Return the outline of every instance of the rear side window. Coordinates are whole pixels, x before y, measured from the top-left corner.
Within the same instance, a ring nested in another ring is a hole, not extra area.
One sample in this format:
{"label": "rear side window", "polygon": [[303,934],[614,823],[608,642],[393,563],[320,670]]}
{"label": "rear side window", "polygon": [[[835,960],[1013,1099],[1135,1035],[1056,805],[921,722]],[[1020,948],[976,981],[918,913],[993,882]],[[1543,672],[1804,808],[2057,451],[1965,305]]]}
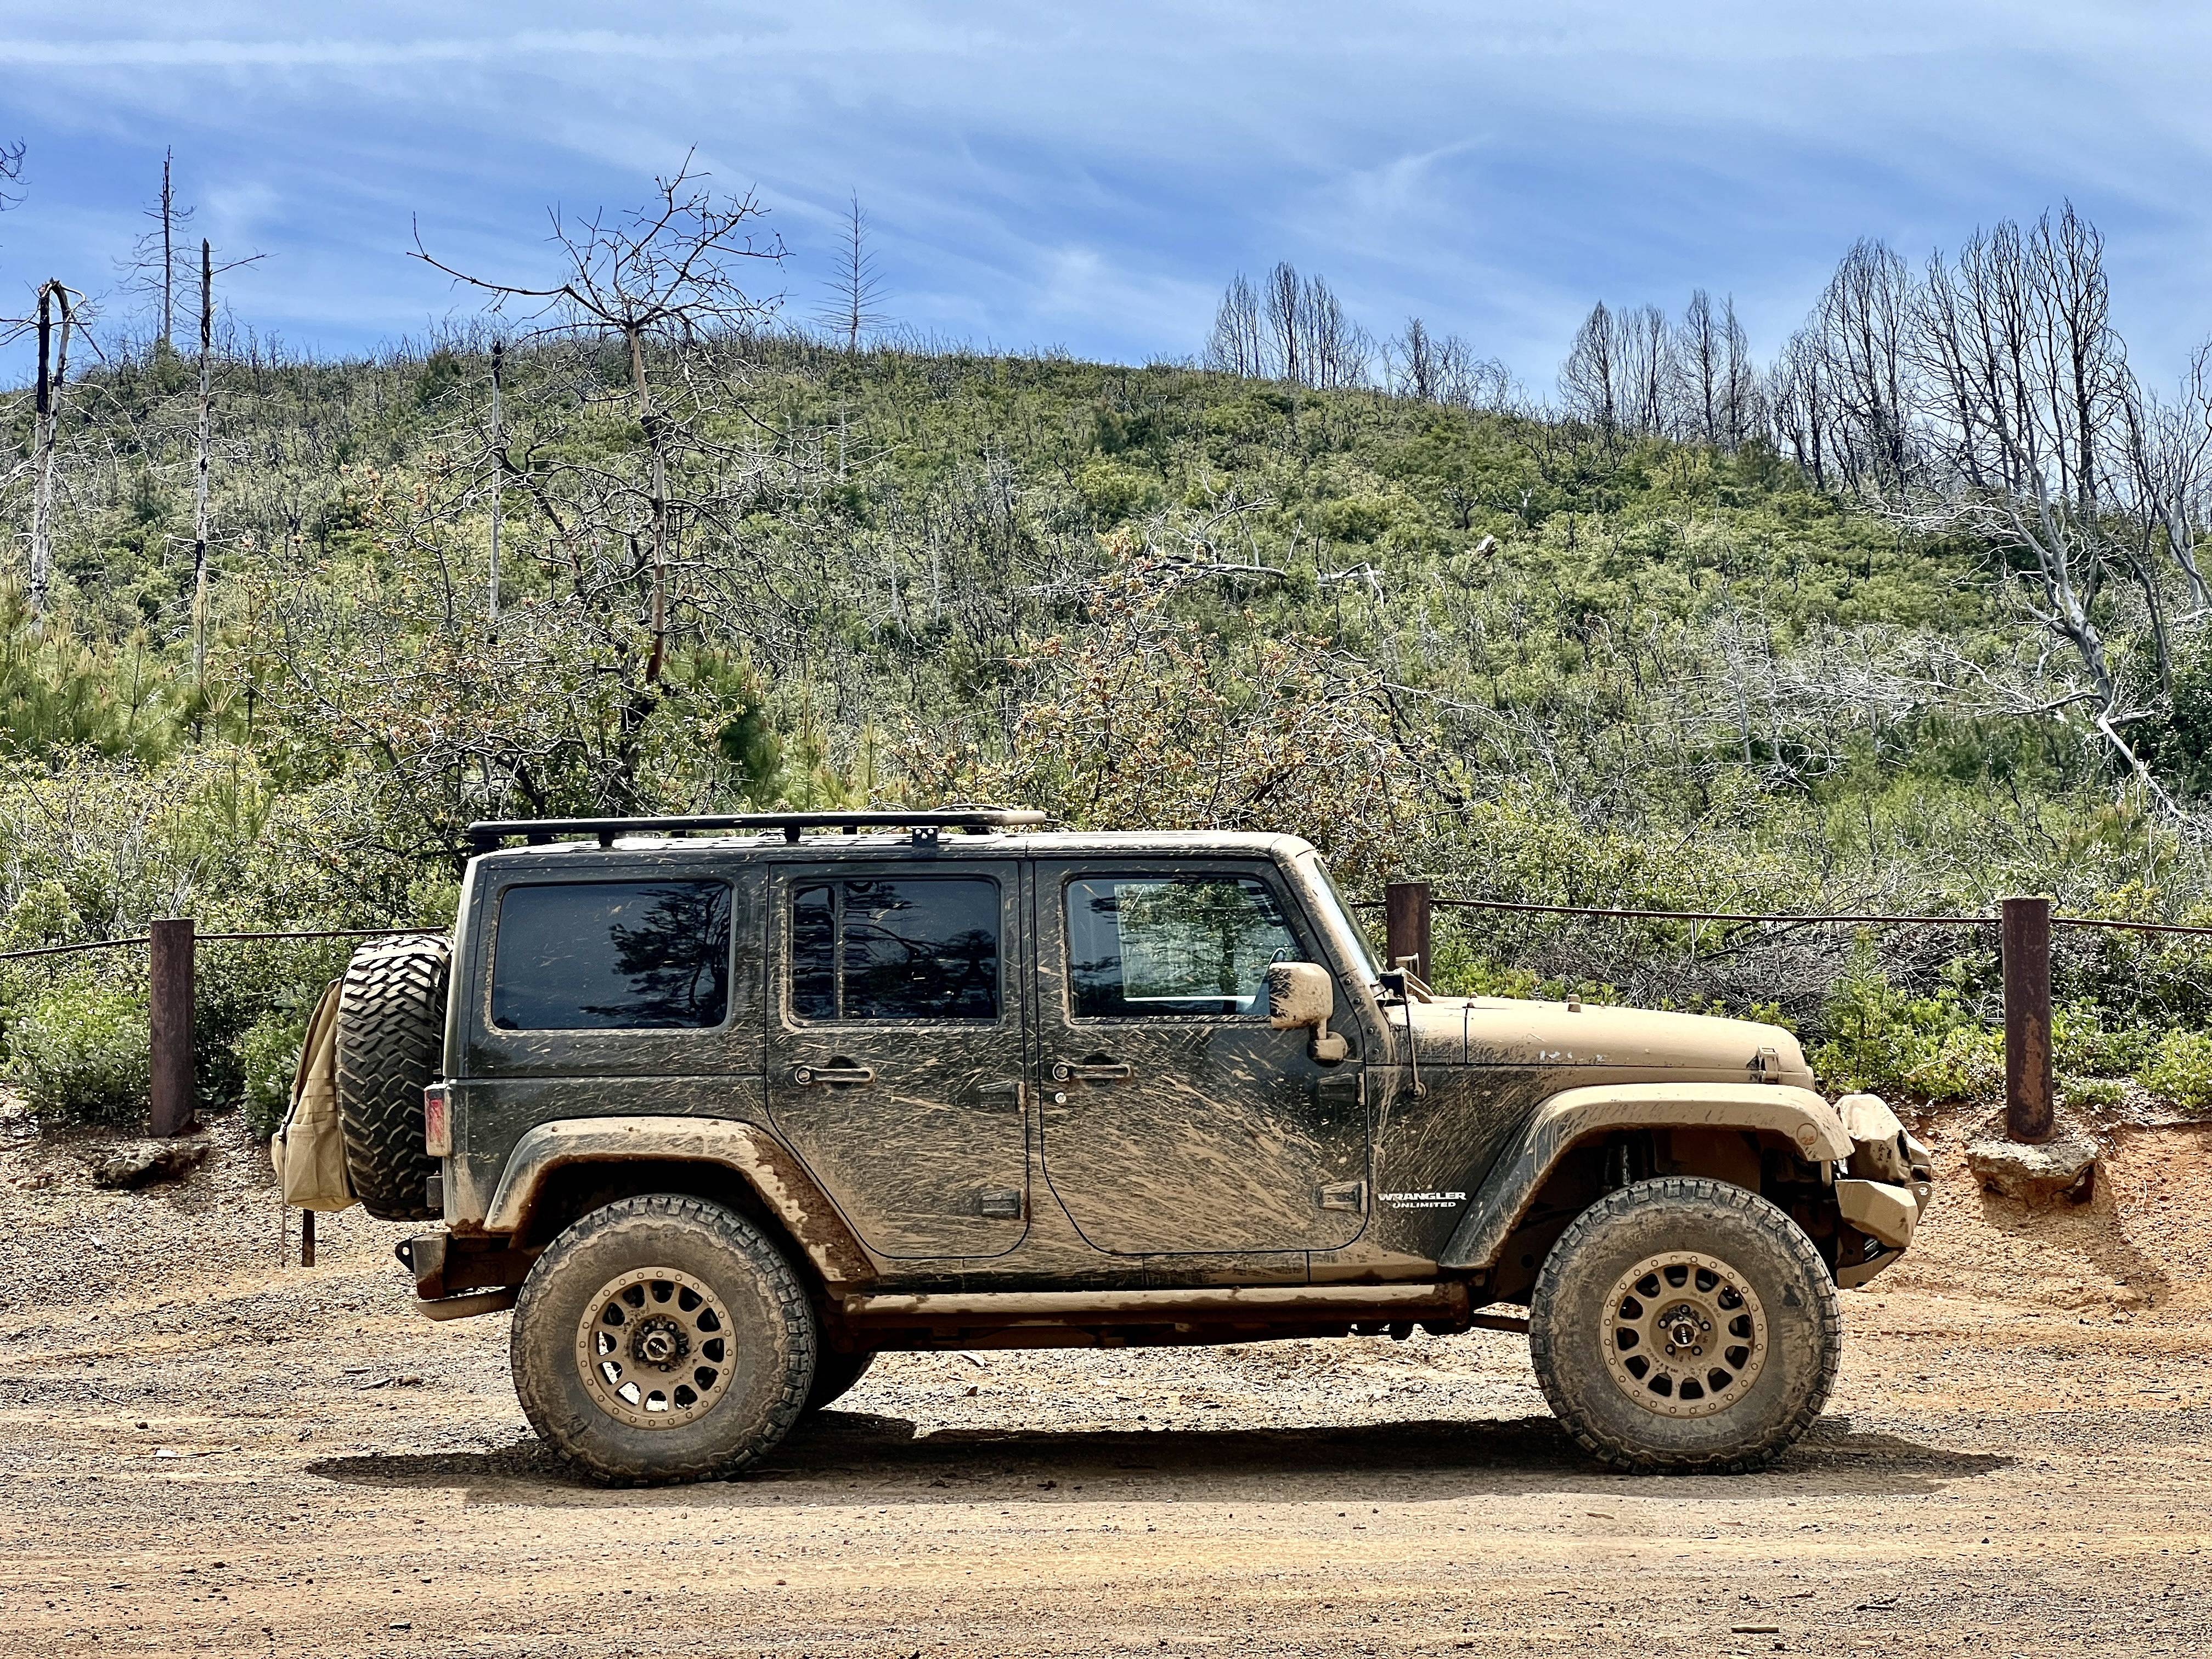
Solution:
{"label": "rear side window", "polygon": [[988,878],[947,878],[824,882],[797,887],[793,894],[789,1006],[794,1018],[805,1021],[919,1019],[996,1020],[1000,1013],[999,888]]}
{"label": "rear side window", "polygon": [[501,1030],[698,1029],[722,1024],[728,1011],[732,889],[720,881],[562,883],[508,888],[501,898],[491,990],[492,1024]]}
{"label": "rear side window", "polygon": [[1068,883],[1066,896],[1070,1010],[1078,1018],[1249,1015],[1255,1011],[1265,969],[1271,962],[1304,959],[1272,889],[1256,878],[1085,878]]}

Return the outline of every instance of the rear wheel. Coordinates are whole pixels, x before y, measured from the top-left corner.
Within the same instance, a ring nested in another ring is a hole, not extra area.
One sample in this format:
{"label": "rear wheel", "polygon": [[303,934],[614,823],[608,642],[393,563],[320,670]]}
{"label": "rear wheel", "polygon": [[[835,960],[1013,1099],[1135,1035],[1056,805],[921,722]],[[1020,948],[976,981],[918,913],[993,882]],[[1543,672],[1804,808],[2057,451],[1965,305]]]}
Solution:
{"label": "rear wheel", "polygon": [[1832,1278],[1812,1243],[1787,1215],[1755,1193],[1711,1179],[1670,1177],[1632,1184],[1601,1200],[1572,1222],[1548,1256],[1531,1300],[1531,1357],[1552,1410],[1585,1448],[1613,1466],[1638,1472],[1730,1473],[1763,1467],[1794,1443],[1817,1418],[1832,1386],[1840,1352],[1840,1310]]}
{"label": "rear wheel", "polygon": [[337,1090],[349,1182],[368,1213],[384,1220],[430,1220],[440,1212],[428,1202],[427,1188],[439,1165],[424,1147],[423,1091],[441,1072],[450,949],[443,939],[408,939],[366,946],[354,953],[342,983],[337,1048]]}
{"label": "rear wheel", "polygon": [[723,1206],[688,1196],[651,1194],[623,1200],[590,1214],[563,1232],[533,1265],[519,1296],[510,1338],[517,1396],[538,1434],[592,1477],[613,1484],[663,1484],[732,1474],[778,1443],[803,1412],[815,1376],[818,1346],[815,1317],[803,1284],[786,1257],[754,1226]]}

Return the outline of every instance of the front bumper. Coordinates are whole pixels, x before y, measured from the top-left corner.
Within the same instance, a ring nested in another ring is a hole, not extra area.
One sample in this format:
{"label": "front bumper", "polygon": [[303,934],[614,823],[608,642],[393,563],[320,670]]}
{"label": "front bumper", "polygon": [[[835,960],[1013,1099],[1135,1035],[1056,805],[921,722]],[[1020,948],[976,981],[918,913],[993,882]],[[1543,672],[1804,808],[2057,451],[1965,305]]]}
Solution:
{"label": "front bumper", "polygon": [[1932,1157],[1929,1149],[1905,1129],[1892,1110],[1875,1096],[1853,1094],[1837,1103],[1855,1146],[1845,1175],[1833,1182],[1839,1219],[1836,1279],[1842,1289],[1863,1285],[1899,1259],[1909,1246],[1933,1196]]}

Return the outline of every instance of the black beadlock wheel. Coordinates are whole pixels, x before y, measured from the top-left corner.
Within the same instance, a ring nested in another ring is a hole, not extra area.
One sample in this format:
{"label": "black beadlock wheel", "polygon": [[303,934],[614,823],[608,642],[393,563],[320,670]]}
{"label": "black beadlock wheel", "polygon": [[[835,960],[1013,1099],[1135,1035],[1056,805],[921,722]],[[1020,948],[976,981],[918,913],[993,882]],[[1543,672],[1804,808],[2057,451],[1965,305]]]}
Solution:
{"label": "black beadlock wheel", "polygon": [[659,1485],[733,1474],[776,1445],[802,1416],[815,1378],[819,1331],[807,1288],[788,1259],[761,1231],[727,1208],[696,1197],[661,1193],[627,1198],[590,1213],[562,1232],[533,1265],[520,1292],[509,1339],[517,1396],[535,1431],[592,1479],[611,1485]]}
{"label": "black beadlock wheel", "polygon": [[423,1090],[441,1073],[450,950],[444,939],[411,939],[373,944],[356,951],[343,980],[337,1043],[337,1096],[350,1182],[368,1213],[384,1220],[430,1220],[439,1214],[428,1202],[427,1183],[439,1168],[424,1146]]}
{"label": "black beadlock wheel", "polygon": [[1788,1215],[1756,1193],[1717,1180],[1675,1176],[1637,1182],[1601,1198],[1571,1223],[1547,1258],[1530,1303],[1531,1355],[1540,1383],[1556,1416],[1585,1449],[1612,1466],[1637,1473],[1740,1473],[1764,1467],[1795,1443],[1818,1418],[1837,1376],[1842,1316],[1834,1280],[1814,1243]]}

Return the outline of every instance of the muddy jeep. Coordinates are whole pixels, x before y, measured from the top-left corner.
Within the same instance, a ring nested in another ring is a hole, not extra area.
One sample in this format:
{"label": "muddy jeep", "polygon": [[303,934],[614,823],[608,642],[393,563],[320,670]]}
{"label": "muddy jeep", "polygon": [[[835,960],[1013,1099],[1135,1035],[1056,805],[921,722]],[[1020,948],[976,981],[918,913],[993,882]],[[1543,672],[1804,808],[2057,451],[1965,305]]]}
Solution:
{"label": "muddy jeep", "polygon": [[1289,836],[1046,833],[1036,813],[995,811],[481,823],[453,940],[367,948],[350,965],[339,1005],[337,1086],[355,1188],[379,1215],[444,1221],[398,1249],[434,1319],[514,1310],[511,1358],[520,1400],[537,1431],[593,1477],[621,1483],[697,1480],[740,1470],[890,1350],[1182,1344],[1492,1328],[1527,1331],[1540,1383],[1559,1420],[1597,1458],[1633,1471],[1738,1471],[1773,1459],[1818,1416],[1838,1364],[1838,1288],[1863,1283],[1906,1248],[1930,1191],[1927,1153],[1874,1097],[1823,1099],[1788,1032],[1716,1018],[1431,994],[1408,970],[1380,963],[1313,848]]}

